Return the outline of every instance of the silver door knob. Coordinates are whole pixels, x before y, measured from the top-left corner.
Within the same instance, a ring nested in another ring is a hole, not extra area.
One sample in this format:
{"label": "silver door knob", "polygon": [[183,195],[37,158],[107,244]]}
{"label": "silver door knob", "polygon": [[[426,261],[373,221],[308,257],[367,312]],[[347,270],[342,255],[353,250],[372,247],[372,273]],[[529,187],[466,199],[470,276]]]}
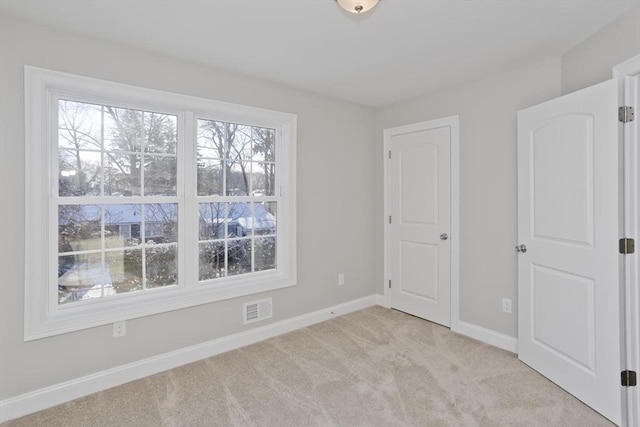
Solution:
{"label": "silver door knob", "polygon": [[448,236],[449,237],[447,233],[442,233],[440,236],[440,240],[448,240]]}
{"label": "silver door knob", "polygon": [[526,245],[522,244],[520,245],[515,247],[516,252],[521,253],[525,253],[527,252],[527,248]]}

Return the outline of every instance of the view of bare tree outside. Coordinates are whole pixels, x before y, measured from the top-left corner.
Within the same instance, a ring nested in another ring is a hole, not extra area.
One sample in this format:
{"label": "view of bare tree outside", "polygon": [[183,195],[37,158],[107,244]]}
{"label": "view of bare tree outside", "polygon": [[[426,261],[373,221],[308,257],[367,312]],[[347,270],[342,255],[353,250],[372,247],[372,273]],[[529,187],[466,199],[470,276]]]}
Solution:
{"label": "view of bare tree outside", "polygon": [[[58,193],[60,200],[58,207],[58,279],[59,303],[102,297],[157,287],[177,284],[178,203],[132,202],[126,200],[131,197],[175,197],[177,193],[177,117],[173,115],[61,100],[58,105]],[[104,204],[90,201],[99,197]],[[73,203],[65,203],[65,198],[73,198]]]}
{"label": "view of bare tree outside", "polygon": [[[58,219],[59,237],[58,273],[59,303],[103,297],[177,284],[178,207],[177,203],[155,202],[153,197],[177,197],[177,119],[174,115],[65,100],[59,100],[58,111]],[[197,194],[203,201],[199,205],[199,277],[201,281],[267,270],[275,269],[277,254],[276,240],[277,228],[275,129],[209,120],[197,120]],[[126,199],[137,198],[135,204]],[[228,200],[238,197],[237,203]]]}
{"label": "view of bare tree outside", "polygon": [[[276,194],[275,130],[271,129],[209,120],[198,120],[197,153],[198,168],[197,183],[197,194],[204,200],[210,198],[212,203],[199,203],[199,277],[201,281],[276,268],[276,227],[277,203],[268,199]],[[243,197],[242,201],[220,203],[213,200],[236,196]]]}
{"label": "view of bare tree outside", "polygon": [[[59,173],[59,196],[95,196],[99,195],[118,196],[141,195],[144,187],[144,195],[176,195],[177,139],[176,135],[177,117],[172,115],[111,107],[70,101],[60,100],[58,109],[59,127],[58,135]],[[144,173],[144,184],[141,180]]]}
{"label": "view of bare tree outside", "polygon": [[198,135],[197,144],[198,166],[198,196],[204,196],[275,196],[275,130],[230,123],[205,120],[198,120]]}

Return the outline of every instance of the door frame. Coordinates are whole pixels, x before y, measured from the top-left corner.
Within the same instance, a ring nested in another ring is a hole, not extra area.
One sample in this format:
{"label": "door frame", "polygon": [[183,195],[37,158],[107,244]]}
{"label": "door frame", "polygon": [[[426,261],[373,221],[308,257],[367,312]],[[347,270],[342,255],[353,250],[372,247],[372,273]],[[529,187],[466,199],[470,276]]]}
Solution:
{"label": "door frame", "polygon": [[391,148],[391,140],[393,136],[445,127],[450,127],[450,175],[451,210],[450,247],[451,252],[450,275],[450,330],[458,332],[459,310],[459,213],[460,175],[459,152],[459,115],[415,123],[397,127],[383,129],[384,188],[384,214],[383,218],[384,230],[384,272],[383,276],[384,306],[390,309],[390,294],[388,285],[390,278],[390,228],[388,220],[390,209],[389,184],[389,159],[388,154]]}
{"label": "door frame", "polygon": [[[638,146],[640,139],[640,110],[640,100],[637,95],[637,89],[631,84],[630,77],[638,76],[637,82],[640,86],[640,55],[637,55],[613,67],[613,77],[619,80],[619,98],[623,106],[636,106],[635,126],[626,126],[620,122],[619,127],[622,143],[622,174],[620,178],[622,185],[622,207],[623,217],[620,237],[634,238],[638,242],[640,230],[640,189],[638,185],[640,174],[640,153]],[[634,255],[621,255],[621,366],[623,370],[632,370],[637,372],[640,368],[640,283],[640,254],[637,249]],[[627,426],[640,425],[640,392],[637,387],[621,387],[623,408],[622,413],[622,425]]]}

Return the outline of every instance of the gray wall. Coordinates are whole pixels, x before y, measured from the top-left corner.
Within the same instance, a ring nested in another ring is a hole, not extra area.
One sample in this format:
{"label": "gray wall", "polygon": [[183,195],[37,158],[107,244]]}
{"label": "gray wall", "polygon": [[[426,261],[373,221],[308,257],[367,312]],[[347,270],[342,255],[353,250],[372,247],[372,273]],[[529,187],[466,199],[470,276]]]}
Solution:
{"label": "gray wall", "polygon": [[562,55],[562,94],[569,93],[612,78],[612,67],[640,53],[640,5],[620,17],[589,38]]}
{"label": "gray wall", "polygon": [[[517,239],[516,111],[558,96],[560,92],[560,66],[559,57],[538,62],[526,67],[506,72],[443,92],[421,97],[377,110],[378,145],[376,151],[377,218],[383,218],[383,166],[382,131],[387,128],[454,115],[460,115],[460,320],[511,336],[517,337],[517,258],[514,249]],[[377,240],[378,267],[376,273],[378,288],[382,293],[383,279],[383,223],[379,221]],[[502,313],[501,304],[503,296],[514,300],[514,311],[512,315]]]}
{"label": "gray wall", "polygon": [[[23,342],[24,222],[24,117],[23,66],[27,64],[157,89],[294,113],[298,114],[297,203],[298,227],[298,286],[272,292],[274,307],[274,322],[375,293],[374,246],[377,225],[374,221],[375,195],[373,185],[375,163],[373,150],[375,125],[374,109],[181,62],[151,54],[51,30],[12,19],[5,19],[0,22],[0,205],[0,319],[1,325],[0,400],[165,352],[200,343],[247,329],[242,323],[242,303],[256,297],[235,299],[128,321],[126,338],[113,339],[111,325],[81,331],[27,343]],[[337,275],[340,271],[346,274],[346,286],[337,288]]]}

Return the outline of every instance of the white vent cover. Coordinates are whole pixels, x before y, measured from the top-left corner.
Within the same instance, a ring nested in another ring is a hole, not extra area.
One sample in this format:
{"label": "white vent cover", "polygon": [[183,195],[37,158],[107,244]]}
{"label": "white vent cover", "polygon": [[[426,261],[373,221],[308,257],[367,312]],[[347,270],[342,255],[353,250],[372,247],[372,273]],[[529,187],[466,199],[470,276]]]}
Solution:
{"label": "white vent cover", "polygon": [[270,318],[272,317],[272,298],[269,298],[258,301],[245,303],[243,308],[244,322],[245,324]]}

